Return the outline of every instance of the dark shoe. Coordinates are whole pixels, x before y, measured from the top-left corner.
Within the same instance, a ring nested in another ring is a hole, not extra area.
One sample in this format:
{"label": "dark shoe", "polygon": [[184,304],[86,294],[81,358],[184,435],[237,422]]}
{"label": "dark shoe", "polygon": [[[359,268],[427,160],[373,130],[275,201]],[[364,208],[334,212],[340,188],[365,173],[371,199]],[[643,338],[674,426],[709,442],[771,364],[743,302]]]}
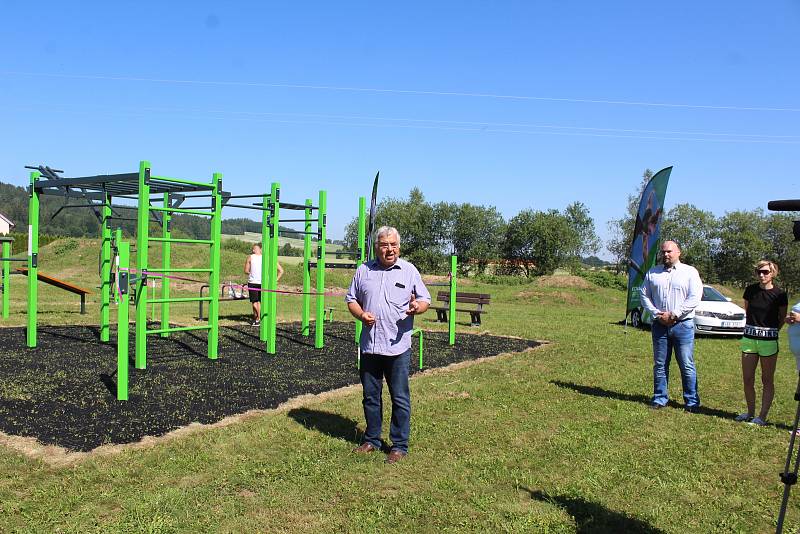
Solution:
{"label": "dark shoe", "polygon": [[687,406],[684,408],[685,412],[694,414],[699,413],[700,409],[700,405],[697,405],[693,406]]}
{"label": "dark shoe", "polygon": [[379,450],[375,446],[368,442],[363,442],[359,447],[354,448],[352,452],[357,453],[368,453],[373,452]]}
{"label": "dark shoe", "polygon": [[389,452],[389,453],[385,461],[388,464],[392,464],[396,463],[404,458],[408,454],[405,452],[400,450],[394,449]]}
{"label": "dark shoe", "polygon": [[260,321],[253,321],[251,324],[251,326],[255,326],[256,327],[260,326]]}
{"label": "dark shoe", "polygon": [[665,407],[665,405],[659,404],[655,402],[652,402],[648,404],[648,406],[649,408],[655,410],[661,409]]}

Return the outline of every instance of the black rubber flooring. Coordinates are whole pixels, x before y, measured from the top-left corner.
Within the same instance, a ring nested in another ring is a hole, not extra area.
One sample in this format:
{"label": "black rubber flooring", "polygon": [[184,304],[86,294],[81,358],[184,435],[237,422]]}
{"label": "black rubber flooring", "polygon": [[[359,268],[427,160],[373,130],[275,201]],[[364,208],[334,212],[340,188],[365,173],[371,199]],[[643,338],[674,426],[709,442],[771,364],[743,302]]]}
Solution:
{"label": "black rubber flooring", "polygon": [[[221,327],[219,357],[216,361],[206,358],[206,333],[177,333],[168,338],[148,336],[147,370],[136,370],[131,360],[129,384],[130,401],[116,401],[116,339],[113,330],[111,344],[100,343],[98,327],[39,327],[36,349],[25,348],[25,328],[0,328],[0,430],[6,434],[36,438],[40,443],[57,445],[75,451],[89,451],[101,445],[136,442],[145,436],[159,436],[193,422],[208,424],[253,409],[271,409],[298,395],[319,393],[358,383],[353,323],[336,322],[326,324],[324,349],[314,350],[313,334],[308,338],[298,335],[299,323],[279,325],[276,356],[265,354],[256,327]],[[454,347],[447,345],[447,333],[425,332],[425,368],[441,367],[457,362],[509,352],[519,352],[538,344],[532,341],[485,335],[459,334]],[[411,371],[418,373],[415,340]]]}

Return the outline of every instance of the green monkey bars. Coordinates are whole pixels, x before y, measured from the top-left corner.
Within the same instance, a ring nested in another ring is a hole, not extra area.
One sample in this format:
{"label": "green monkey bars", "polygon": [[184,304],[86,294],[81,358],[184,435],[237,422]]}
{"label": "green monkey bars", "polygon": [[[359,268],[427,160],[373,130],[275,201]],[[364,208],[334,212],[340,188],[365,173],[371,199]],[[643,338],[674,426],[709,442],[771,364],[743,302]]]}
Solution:
{"label": "green monkey bars", "polygon": [[[267,258],[262,270],[262,317],[260,335],[268,354],[275,354],[277,313],[277,266],[279,228],[280,222],[304,222],[304,260],[302,334],[310,336],[311,294],[310,267],[317,267],[316,280],[315,347],[322,348],[324,343],[324,321],[325,267],[341,266],[326,263],[327,193],[321,190],[317,207],[307,198],[304,204],[281,203],[280,184],[273,183],[269,194],[234,196],[222,190],[222,174],[214,173],[210,183],[153,175],[149,161],[140,161],[138,172],[70,178],[60,176],[61,171],[44,166],[30,167],[28,258],[11,258],[11,238],[0,239],[2,272],[2,315],[8,317],[9,289],[9,261],[26,261],[29,271],[27,328],[26,343],[31,348],[37,345],[39,201],[42,195],[63,196],[69,203],[73,198],[85,203],[69,206],[91,208],[101,224],[100,275],[101,279],[100,338],[102,342],[110,342],[111,310],[112,300],[117,303],[118,400],[127,400],[128,394],[129,302],[134,304],[135,368],[146,369],[147,335],[167,336],[174,331],[208,330],[208,358],[217,359],[218,352],[219,291],[221,212],[227,206],[262,210],[262,248]],[[170,326],[170,303],[209,302],[208,324],[195,326]],[[174,238],[171,234],[172,214],[188,214],[207,217],[210,225],[209,239]],[[172,245],[181,243],[203,244],[210,248],[208,268],[182,268],[172,264]],[[208,285],[213,289],[207,297],[172,297],[170,281],[176,274],[208,274]],[[131,265],[131,244],[122,238],[121,230],[112,231],[113,220],[123,218],[116,215],[115,208],[136,210],[136,265]],[[359,200],[359,251],[351,254],[364,261],[365,200]],[[160,304],[160,323],[157,328],[149,327],[147,320],[147,304]],[[151,243],[161,243],[162,261],[160,266],[150,266],[148,250]],[[161,296],[148,296],[148,278],[162,278]],[[303,211],[304,218],[280,220],[281,209]],[[185,199],[210,199],[208,207],[182,206]],[[232,204],[230,200],[236,198],[259,198],[260,202],[248,206]],[[312,263],[312,238],[317,237],[316,262]],[[160,235],[150,235],[153,221],[161,226]],[[125,199],[136,203],[116,205],[113,199]]]}

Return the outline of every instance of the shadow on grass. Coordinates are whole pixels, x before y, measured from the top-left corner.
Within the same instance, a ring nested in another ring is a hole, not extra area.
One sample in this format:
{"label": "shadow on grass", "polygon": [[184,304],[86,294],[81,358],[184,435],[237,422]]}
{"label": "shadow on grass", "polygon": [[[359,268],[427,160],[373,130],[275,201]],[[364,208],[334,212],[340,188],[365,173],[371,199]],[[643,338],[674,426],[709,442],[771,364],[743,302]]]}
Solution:
{"label": "shadow on grass", "polygon": [[357,426],[357,422],[351,419],[329,412],[321,411],[305,408],[297,408],[289,411],[287,415],[309,430],[314,430],[320,432],[337,439],[341,439],[356,444],[360,444],[360,432]]}
{"label": "shadow on grass", "polygon": [[[550,383],[562,388],[571,389],[579,393],[599,397],[608,398],[649,405],[651,401],[650,396],[627,394],[608,390],[592,386],[581,385],[568,382],[554,381],[550,381]],[[698,414],[734,420],[738,413],[701,406],[699,410]],[[673,401],[669,401],[667,407],[680,408],[684,406]],[[784,424],[775,424],[773,426],[780,429],[791,430],[793,429]]]}
{"label": "shadow on grass", "polygon": [[540,490],[533,490],[523,487],[520,488],[528,492],[532,499],[551,504],[563,509],[575,520],[577,533],[606,533],[657,534],[665,532],[643,521],[620,512],[613,511],[601,505],[578,497],[552,496]]}

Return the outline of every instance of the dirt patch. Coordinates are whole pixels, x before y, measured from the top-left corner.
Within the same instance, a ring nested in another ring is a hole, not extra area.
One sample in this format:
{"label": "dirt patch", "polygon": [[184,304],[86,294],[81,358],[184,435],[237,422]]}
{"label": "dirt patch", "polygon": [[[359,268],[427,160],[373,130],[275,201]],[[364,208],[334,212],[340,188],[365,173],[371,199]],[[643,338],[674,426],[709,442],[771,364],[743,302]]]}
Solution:
{"label": "dirt patch", "polygon": [[565,291],[551,291],[529,290],[517,293],[516,296],[523,299],[542,300],[565,303],[573,305],[580,304],[580,298],[573,293]]}
{"label": "dirt patch", "polygon": [[537,278],[537,285],[544,287],[582,288],[585,289],[594,288],[593,284],[578,276],[570,275],[548,275]]}

